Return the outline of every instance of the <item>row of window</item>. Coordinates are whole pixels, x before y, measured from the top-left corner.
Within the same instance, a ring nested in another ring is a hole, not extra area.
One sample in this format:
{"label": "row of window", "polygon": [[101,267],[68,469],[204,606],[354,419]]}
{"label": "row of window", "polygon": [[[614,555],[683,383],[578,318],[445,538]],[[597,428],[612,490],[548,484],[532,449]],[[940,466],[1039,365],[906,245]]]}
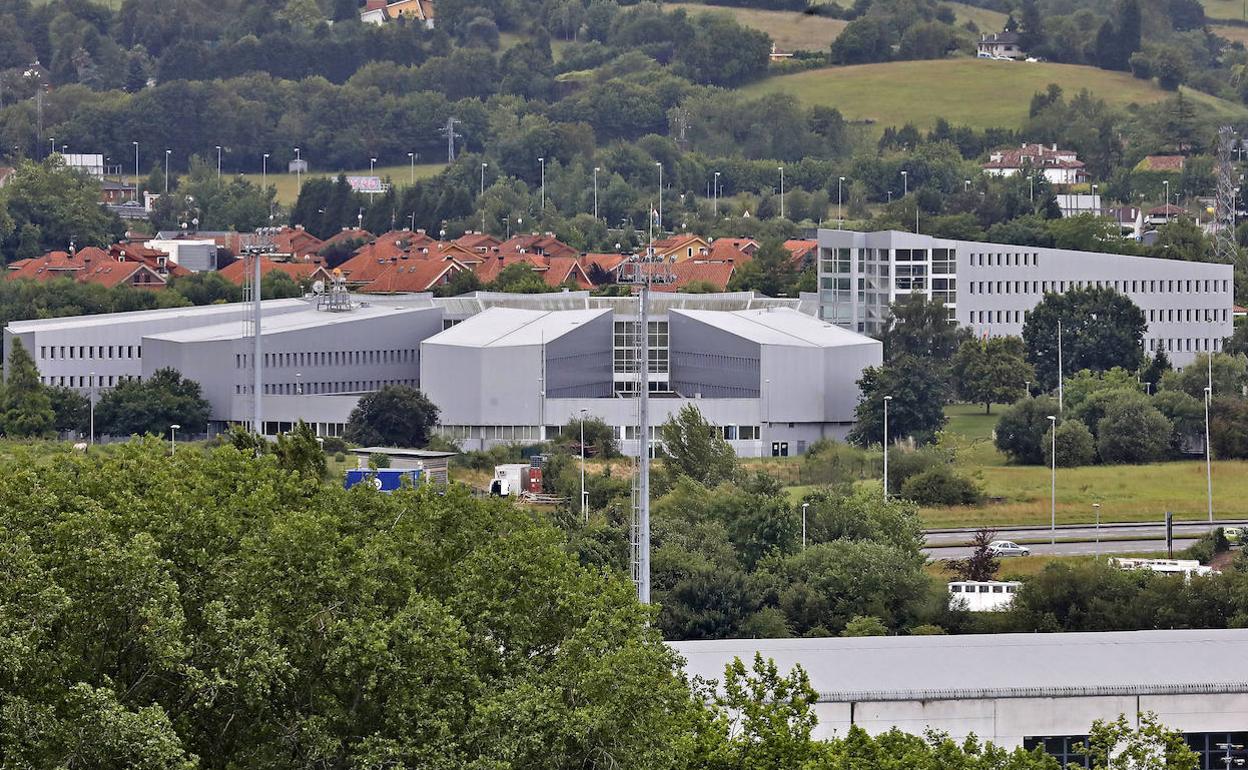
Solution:
{"label": "row of window", "polygon": [[[364,365],[399,364],[419,364],[419,350],[415,348],[409,349],[388,349],[329,351],[283,352],[263,353],[263,363],[266,368]],[[236,369],[250,369],[255,355],[248,353],[239,353],[235,355]]]}
{"label": "row of window", "polygon": [[1013,585],[964,585],[953,583],[949,585],[949,593],[1006,593],[1013,594],[1017,592],[1017,586]]}
{"label": "row of window", "polygon": [[1024,266],[1039,267],[1039,254],[1030,252],[1012,253],[972,253],[970,255],[970,264],[980,266]]}
{"label": "row of window", "polygon": [[[1198,756],[1197,769],[1202,770],[1212,770],[1238,766],[1244,755],[1243,747],[1248,744],[1248,732],[1200,732],[1183,734],[1185,742]],[[1024,737],[1023,747],[1027,752],[1039,748],[1059,762],[1062,767],[1072,765],[1085,768],[1090,766],[1089,757],[1076,752],[1076,746],[1087,744],[1087,735],[1074,736]]]}
{"label": "row of window", "polygon": [[43,385],[82,388],[103,388],[112,387],[125,381],[134,380],[141,380],[141,376],[119,375],[98,375],[93,378],[89,375],[52,375],[40,377],[40,381]]}
{"label": "row of window", "polygon": [[[375,391],[387,385],[403,385],[413,387],[419,387],[419,380],[414,378],[408,379],[394,379],[354,381],[322,381],[271,383],[263,384],[263,394],[268,395],[326,395]],[[235,395],[250,394],[254,392],[254,386],[250,384],[235,384]]]}
{"label": "row of window", "polygon": [[1022,323],[1026,321],[1030,311],[1008,310],[1001,310],[975,311],[969,311],[970,321],[973,324],[1010,323]]}
{"label": "row of window", "polygon": [[1033,294],[1054,292],[1063,293],[1070,289],[1094,287],[1111,289],[1128,294],[1160,293],[1164,294],[1229,292],[1229,279],[1167,279],[1163,280],[1090,280],[1068,281],[972,281],[967,285],[971,294]]}
{"label": "row of window", "polygon": [[1222,338],[1162,338],[1148,340],[1148,348],[1151,353],[1159,349],[1169,352],[1218,352],[1221,348]]}
{"label": "row of window", "polygon": [[1203,322],[1224,322],[1228,320],[1230,311],[1225,308],[1214,308],[1196,309],[1189,308],[1185,309],[1150,309],[1147,314],[1150,322],[1201,322],[1203,313]]}
{"label": "row of window", "polygon": [[142,357],[142,345],[110,345],[90,346],[40,345],[39,350],[40,359],[54,360],[61,359],[133,359]]}

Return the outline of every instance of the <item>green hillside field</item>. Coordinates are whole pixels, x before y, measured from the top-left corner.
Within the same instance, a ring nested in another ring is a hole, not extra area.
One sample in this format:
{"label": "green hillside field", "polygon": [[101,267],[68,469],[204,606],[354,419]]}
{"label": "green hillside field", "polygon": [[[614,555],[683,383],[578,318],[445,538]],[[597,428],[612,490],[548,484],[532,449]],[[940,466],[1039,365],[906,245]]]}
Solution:
{"label": "green hillside field", "polygon": [[1248,4],[1243,0],[1201,0],[1206,16],[1212,19],[1227,19],[1248,20]]}
{"label": "green hillside field", "polygon": [[[1127,74],[1067,64],[1010,62],[969,59],[952,59],[937,61],[912,61],[825,68],[765,79],[747,87],[743,93],[755,97],[778,91],[793,94],[806,104],[837,107],[848,119],[873,121],[880,127],[909,123],[929,128],[942,116],[953,124],[977,127],[1019,127],[1026,118],[1031,96],[1055,82],[1070,96],[1086,88],[1113,105],[1146,104],[1160,101],[1172,95],[1151,82],[1137,79]],[[1236,120],[1248,119],[1248,108],[1198,92],[1184,90],[1194,101]]]}
{"label": "green hillside field", "polygon": [[[299,180],[295,174],[270,172],[267,176],[267,183],[275,188],[278,203],[287,206],[293,205],[297,199],[299,182],[315,178],[335,178],[339,175],[354,176],[370,176],[369,168],[358,169],[327,172],[313,169]],[[389,180],[397,189],[408,185],[412,171],[409,164],[388,166],[377,166],[371,174]],[[415,179],[420,180],[434,176],[447,166],[443,163],[432,163],[415,165]],[[261,184],[262,174],[253,172],[244,175],[246,179],[257,185]],[[134,180],[133,175],[126,175],[123,179],[127,184],[132,184]],[[225,176],[232,176],[227,169]],[[144,174],[142,181],[148,179]]]}

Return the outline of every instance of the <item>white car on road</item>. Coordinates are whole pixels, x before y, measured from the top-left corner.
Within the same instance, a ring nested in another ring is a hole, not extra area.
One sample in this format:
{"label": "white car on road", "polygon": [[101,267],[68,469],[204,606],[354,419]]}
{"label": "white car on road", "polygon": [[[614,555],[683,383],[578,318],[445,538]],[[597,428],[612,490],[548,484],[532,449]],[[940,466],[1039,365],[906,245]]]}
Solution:
{"label": "white car on road", "polygon": [[1009,541],[993,541],[988,545],[987,550],[994,556],[1002,557],[1011,556],[1027,556],[1031,553],[1029,549]]}

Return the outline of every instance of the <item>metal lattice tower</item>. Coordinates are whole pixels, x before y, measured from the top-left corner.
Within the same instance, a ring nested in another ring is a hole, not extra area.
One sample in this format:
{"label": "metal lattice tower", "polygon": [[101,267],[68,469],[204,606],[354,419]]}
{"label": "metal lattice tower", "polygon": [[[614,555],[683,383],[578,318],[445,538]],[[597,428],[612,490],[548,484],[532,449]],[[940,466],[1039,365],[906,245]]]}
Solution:
{"label": "metal lattice tower", "polygon": [[1218,132],[1218,147],[1216,201],[1214,228],[1214,248],[1216,260],[1221,263],[1230,264],[1235,261],[1237,250],[1235,234],[1236,190],[1236,179],[1231,157],[1236,136],[1231,126],[1222,126]]}
{"label": "metal lattice tower", "polygon": [[446,125],[438,131],[445,136],[447,143],[447,153],[448,163],[453,163],[455,159],[455,139],[464,137],[455,131],[455,126],[461,122],[456,117],[448,117]]}

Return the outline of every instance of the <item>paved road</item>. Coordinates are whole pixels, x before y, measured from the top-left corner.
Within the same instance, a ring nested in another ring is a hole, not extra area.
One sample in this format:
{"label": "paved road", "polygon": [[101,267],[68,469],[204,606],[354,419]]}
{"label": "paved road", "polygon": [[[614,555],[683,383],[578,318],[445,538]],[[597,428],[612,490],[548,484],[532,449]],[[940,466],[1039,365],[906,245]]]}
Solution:
{"label": "paved road", "polygon": [[[1118,540],[1100,543],[1099,553],[1104,554],[1113,554],[1147,552],[1165,552],[1165,539],[1152,539],[1150,540]],[[1067,543],[1059,542],[1052,546],[1047,543],[1026,545],[1036,555],[1092,555],[1098,552],[1096,542],[1079,542]],[[974,549],[968,546],[926,547],[923,552],[933,559],[943,559],[964,558],[970,555]],[[1176,551],[1186,548],[1196,542],[1194,538],[1175,538],[1174,547]]]}
{"label": "paved road", "polygon": [[[1165,538],[1165,523],[1142,523],[1122,524],[1101,524],[1100,533],[1102,538],[1133,536],[1144,538]],[[967,543],[974,535],[973,529],[953,531],[927,531],[926,542],[929,547],[937,548]],[[997,539],[1008,540],[1047,540],[1051,532],[1048,526],[1020,528],[1004,528],[997,530]],[[1098,531],[1094,525],[1059,525],[1056,530],[1058,539],[1084,538],[1094,540]],[[1203,534],[1209,530],[1209,524],[1185,522],[1173,525],[1176,538],[1182,535],[1193,537]],[[1248,525],[1244,520],[1218,520],[1216,526]]]}

